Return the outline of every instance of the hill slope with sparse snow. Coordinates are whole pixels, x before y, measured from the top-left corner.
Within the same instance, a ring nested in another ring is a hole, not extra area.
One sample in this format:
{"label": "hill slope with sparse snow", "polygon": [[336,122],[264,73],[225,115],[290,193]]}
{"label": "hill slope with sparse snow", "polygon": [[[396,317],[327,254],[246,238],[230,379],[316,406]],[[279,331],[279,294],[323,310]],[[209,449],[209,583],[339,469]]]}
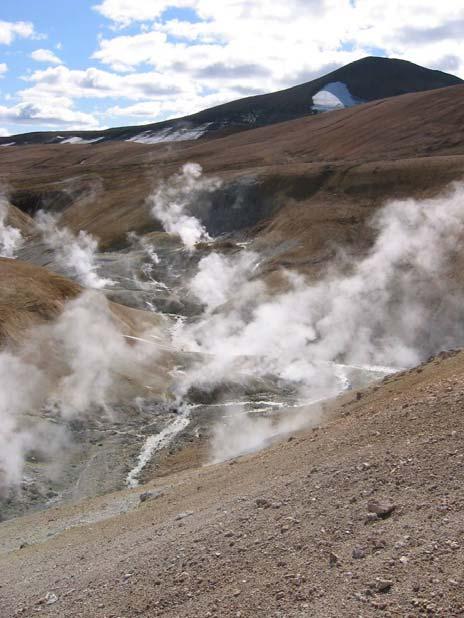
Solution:
{"label": "hill slope with sparse snow", "polygon": [[181,118],[140,126],[114,128],[103,131],[86,131],[30,133],[0,139],[0,146],[47,143],[76,144],[118,140],[125,140],[147,144],[193,140],[227,134],[277,123],[314,114],[408,93],[437,89],[462,83],[461,78],[439,71],[431,70],[403,60],[374,57],[368,57],[349,64],[315,80],[278,92],[250,97],[234,101]]}

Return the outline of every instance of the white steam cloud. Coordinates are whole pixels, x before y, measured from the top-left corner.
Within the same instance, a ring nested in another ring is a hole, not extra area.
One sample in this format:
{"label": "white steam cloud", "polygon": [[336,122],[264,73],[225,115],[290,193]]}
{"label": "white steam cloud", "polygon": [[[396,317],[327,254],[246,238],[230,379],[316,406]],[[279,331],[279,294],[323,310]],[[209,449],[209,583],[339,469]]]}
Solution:
{"label": "white steam cloud", "polygon": [[[25,455],[32,448],[50,454],[59,447],[62,440],[57,431],[57,425],[42,420],[40,412],[45,410],[56,419],[68,420],[96,415],[111,416],[111,403],[118,400],[123,379],[133,383],[139,379],[148,381],[147,372],[163,374],[160,349],[155,345],[148,346],[125,338],[116,324],[105,296],[93,291],[86,291],[75,300],[68,302],[63,312],[56,322],[35,328],[30,334],[29,340],[15,353],[8,351],[0,352],[0,378],[2,387],[0,391],[0,494],[21,481]],[[168,385],[161,376],[161,389],[167,389]],[[157,375],[152,382],[156,386]],[[150,390],[156,394],[156,387]]]}
{"label": "white steam cloud", "polygon": [[187,249],[192,252],[198,242],[211,240],[205,228],[198,219],[189,212],[194,201],[201,193],[215,191],[220,185],[220,181],[216,179],[204,178],[201,166],[195,163],[188,163],[183,166],[181,173],[174,175],[166,181],[161,183],[148,199],[152,214],[156,218],[161,222],[166,232],[178,235]]}
{"label": "white steam cloud", "polygon": [[97,289],[108,287],[115,283],[110,279],[100,277],[97,271],[96,254],[98,247],[98,241],[89,233],[81,231],[76,235],[66,227],[59,227],[55,216],[40,210],[35,219],[38,229],[42,234],[43,240],[48,247],[54,250],[56,259],[60,267],[72,272],[80,283],[87,287]]}
{"label": "white steam cloud", "polygon": [[9,225],[6,222],[8,216],[9,204],[5,198],[0,195],[0,257],[14,258],[17,252],[23,244],[24,240],[19,229]]}
{"label": "white steam cloud", "polygon": [[[202,354],[204,360],[195,364],[178,384],[179,392],[187,392],[192,385],[208,390],[230,380],[263,379],[272,376],[275,382],[293,383],[304,400],[315,401],[333,396],[350,382],[350,373],[357,371],[382,371],[383,367],[401,368],[415,365],[426,357],[442,349],[462,345],[464,340],[464,295],[452,275],[453,266],[464,241],[464,186],[458,184],[443,197],[421,201],[411,199],[389,202],[372,221],[378,237],[367,255],[357,262],[334,266],[318,281],[310,281],[299,274],[287,272],[285,289],[279,292],[267,286],[264,281],[252,278],[253,269],[243,266],[255,262],[256,257],[221,258],[213,254],[200,262],[199,272],[189,286],[197,297],[204,297],[206,312],[196,323],[184,323],[176,332],[176,342],[183,349]],[[249,439],[247,430],[242,433],[244,441]]]}
{"label": "white steam cloud", "polygon": [[287,410],[283,416],[275,417],[250,416],[243,406],[236,405],[222,423],[217,423],[213,432],[211,450],[211,463],[218,463],[248,452],[259,450],[277,438],[283,435],[298,431],[308,426],[309,422],[316,424],[322,416],[321,407],[312,406],[310,412],[303,408],[297,411]]}
{"label": "white steam cloud", "polygon": [[257,267],[259,262],[259,257],[257,253],[249,251],[243,251],[239,253],[229,257],[216,253],[212,253],[200,260],[197,273],[189,283],[188,286],[191,293],[210,310],[215,308],[227,302],[236,288],[240,288]]}
{"label": "white steam cloud", "polygon": [[[385,373],[390,368],[411,366],[441,349],[459,346],[464,343],[464,294],[457,275],[461,269],[458,260],[464,240],[464,185],[457,185],[440,198],[425,200],[398,200],[388,203],[372,220],[377,236],[370,250],[356,262],[333,263],[319,280],[310,280],[301,274],[283,271],[280,288],[259,277],[260,255],[248,250],[224,257],[214,252],[200,260],[197,273],[187,284],[190,293],[204,305],[204,312],[197,320],[181,322],[172,331],[176,349],[193,355],[183,355],[171,390],[179,399],[186,396],[191,388],[208,391],[233,383],[257,393],[271,385],[284,401],[287,388],[298,407],[288,415],[251,417],[239,409],[215,428],[212,453],[215,462],[258,447],[277,436],[319,419],[321,411],[317,403],[335,395],[348,386],[356,372]],[[95,292],[87,292],[67,305],[59,320],[33,331],[28,345],[15,352],[0,352],[0,490],[20,480],[25,453],[33,447],[47,448],[47,442],[29,419],[48,406],[61,419],[83,418],[90,413],[111,414],[110,402],[121,385],[118,376],[158,380],[160,393],[167,390],[166,365],[156,345],[151,345],[147,364],[147,346],[131,345],[116,327],[106,300]],[[197,194],[217,188],[218,182],[203,178],[200,167],[190,163],[177,175],[162,184],[150,198],[153,213],[169,233],[178,234],[187,248],[193,250],[197,242],[210,238],[201,223],[189,211]],[[39,228],[63,265],[74,270],[85,286],[101,287],[109,283],[97,275],[95,262],[96,240],[83,232],[77,237],[65,228],[59,228],[54,218],[42,213],[38,218]],[[152,248],[146,246],[152,262],[157,262]],[[148,456],[155,440],[147,445]]]}

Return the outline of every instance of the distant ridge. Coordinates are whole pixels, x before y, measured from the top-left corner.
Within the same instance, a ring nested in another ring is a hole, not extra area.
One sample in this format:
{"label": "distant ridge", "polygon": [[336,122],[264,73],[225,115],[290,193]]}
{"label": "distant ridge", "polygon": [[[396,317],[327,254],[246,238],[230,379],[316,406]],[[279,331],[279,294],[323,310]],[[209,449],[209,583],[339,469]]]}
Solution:
{"label": "distant ridge", "polygon": [[0,138],[0,146],[50,143],[73,144],[122,140],[144,143],[156,143],[191,140],[229,134],[253,128],[265,126],[314,114],[408,93],[426,91],[464,83],[460,78],[443,72],[426,68],[404,60],[375,57],[367,57],[351,63],[317,79],[278,92],[235,100],[182,118],[144,125],[114,128],[101,131],[57,131],[28,133]]}

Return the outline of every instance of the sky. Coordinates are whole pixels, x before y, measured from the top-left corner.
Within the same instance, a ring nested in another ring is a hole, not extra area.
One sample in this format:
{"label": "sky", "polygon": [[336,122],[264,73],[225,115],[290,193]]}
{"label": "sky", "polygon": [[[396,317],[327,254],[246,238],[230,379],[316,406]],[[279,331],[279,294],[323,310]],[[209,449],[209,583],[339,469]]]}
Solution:
{"label": "sky", "polygon": [[185,115],[238,98],[278,90],[313,79],[345,64],[368,55],[402,58],[464,77],[464,3],[457,0],[241,0],[0,0],[0,136],[43,130],[81,130],[143,124]]}

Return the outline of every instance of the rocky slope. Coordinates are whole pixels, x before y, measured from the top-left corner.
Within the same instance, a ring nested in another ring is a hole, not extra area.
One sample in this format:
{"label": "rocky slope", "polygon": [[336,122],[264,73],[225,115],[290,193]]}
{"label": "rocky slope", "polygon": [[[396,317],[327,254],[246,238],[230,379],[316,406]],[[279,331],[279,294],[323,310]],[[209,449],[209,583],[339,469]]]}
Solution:
{"label": "rocky slope", "polygon": [[0,526],[0,572],[2,607],[5,616],[35,616],[37,612],[49,616],[214,616],[234,617],[315,615],[325,618],[365,616],[460,616],[464,612],[462,525],[463,354],[438,356],[423,366],[337,402],[328,413],[330,420],[257,454],[222,464],[158,478],[139,491],[117,494],[65,508],[57,508]]}

